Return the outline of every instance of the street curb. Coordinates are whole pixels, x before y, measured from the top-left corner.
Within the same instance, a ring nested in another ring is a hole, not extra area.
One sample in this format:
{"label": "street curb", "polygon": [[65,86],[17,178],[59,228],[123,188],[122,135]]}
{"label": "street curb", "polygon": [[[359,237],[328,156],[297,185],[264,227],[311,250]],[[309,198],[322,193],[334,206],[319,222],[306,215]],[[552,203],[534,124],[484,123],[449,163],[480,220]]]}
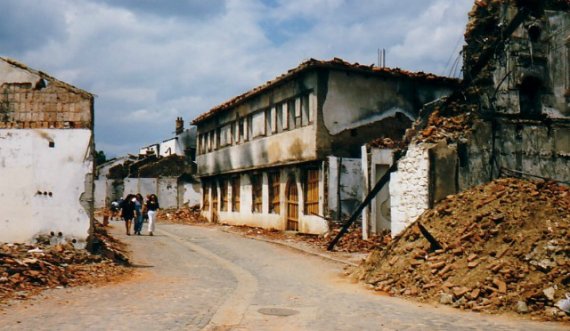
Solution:
{"label": "street curb", "polygon": [[339,263],[355,267],[359,267],[359,264],[349,261],[329,256],[325,254],[319,253],[304,249],[303,248],[288,244],[284,242],[278,241],[252,236],[248,236],[248,235],[222,228],[219,229],[222,231],[228,233],[236,234],[249,239],[261,241],[289,248],[307,254],[320,257],[326,259]]}

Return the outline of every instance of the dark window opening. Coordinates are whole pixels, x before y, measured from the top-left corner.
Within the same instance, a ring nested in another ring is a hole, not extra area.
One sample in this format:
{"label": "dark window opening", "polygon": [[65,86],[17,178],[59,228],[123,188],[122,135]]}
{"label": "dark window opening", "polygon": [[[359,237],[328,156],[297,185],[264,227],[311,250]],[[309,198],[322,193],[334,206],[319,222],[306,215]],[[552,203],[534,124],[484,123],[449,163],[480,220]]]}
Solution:
{"label": "dark window opening", "polygon": [[533,25],[528,28],[528,33],[529,37],[532,42],[536,42],[539,41],[541,34],[541,28],[537,25]]}
{"label": "dark window opening", "polygon": [[55,143],[53,141],[49,141],[49,146],[50,148],[54,148],[55,147]]}
{"label": "dark window opening", "polygon": [[541,92],[540,94],[542,84],[539,78],[533,77],[525,77],[523,80],[519,90],[519,94],[520,112],[523,117],[532,117],[540,115],[542,106],[541,99]]}

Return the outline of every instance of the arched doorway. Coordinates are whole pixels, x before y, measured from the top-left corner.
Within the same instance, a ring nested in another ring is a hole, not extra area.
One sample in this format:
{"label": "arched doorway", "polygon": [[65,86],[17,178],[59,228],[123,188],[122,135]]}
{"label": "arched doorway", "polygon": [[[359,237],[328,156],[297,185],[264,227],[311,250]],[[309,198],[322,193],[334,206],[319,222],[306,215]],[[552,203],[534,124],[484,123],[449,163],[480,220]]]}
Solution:
{"label": "arched doorway", "polygon": [[286,217],[287,221],[286,230],[298,231],[299,216],[298,193],[297,185],[295,180],[292,178],[288,180],[286,192],[287,200],[287,213]]}

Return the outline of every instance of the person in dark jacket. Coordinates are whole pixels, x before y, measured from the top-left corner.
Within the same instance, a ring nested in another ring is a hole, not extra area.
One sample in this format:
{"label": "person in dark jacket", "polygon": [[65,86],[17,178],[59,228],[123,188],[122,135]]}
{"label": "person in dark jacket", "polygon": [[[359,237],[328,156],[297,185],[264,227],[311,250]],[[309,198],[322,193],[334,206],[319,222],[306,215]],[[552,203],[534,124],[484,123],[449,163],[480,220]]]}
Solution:
{"label": "person in dark jacket", "polygon": [[125,222],[126,230],[126,234],[130,236],[130,231],[131,221],[132,221],[134,217],[135,205],[133,201],[131,201],[135,198],[133,194],[128,194],[121,205],[121,215]]}
{"label": "person in dark jacket", "polygon": [[156,195],[152,194],[147,202],[146,205],[148,212],[148,223],[149,221],[148,227],[149,235],[152,236],[155,229],[156,213],[158,211],[159,207],[158,199]]}

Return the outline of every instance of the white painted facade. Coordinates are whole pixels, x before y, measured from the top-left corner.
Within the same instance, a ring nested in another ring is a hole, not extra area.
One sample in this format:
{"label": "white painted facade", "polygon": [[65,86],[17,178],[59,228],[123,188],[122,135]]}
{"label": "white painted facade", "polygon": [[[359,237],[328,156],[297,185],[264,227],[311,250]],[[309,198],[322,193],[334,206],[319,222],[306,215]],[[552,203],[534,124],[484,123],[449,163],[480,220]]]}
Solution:
{"label": "white painted facade", "polygon": [[[91,131],[86,129],[65,130],[51,129],[13,129],[11,130],[0,130],[0,189],[0,200],[2,204],[0,242],[27,242],[37,235],[52,232],[62,232],[65,238],[87,239],[90,224],[90,215],[79,199],[88,188],[93,165],[90,153]],[[54,147],[49,147],[51,141]]]}
{"label": "white painted facade", "polygon": [[429,206],[429,161],[428,146],[421,144],[411,144],[408,148],[406,155],[398,161],[398,170],[391,174],[389,186],[390,196],[391,218],[391,231],[393,238],[400,233],[409,225],[415,221]]}

